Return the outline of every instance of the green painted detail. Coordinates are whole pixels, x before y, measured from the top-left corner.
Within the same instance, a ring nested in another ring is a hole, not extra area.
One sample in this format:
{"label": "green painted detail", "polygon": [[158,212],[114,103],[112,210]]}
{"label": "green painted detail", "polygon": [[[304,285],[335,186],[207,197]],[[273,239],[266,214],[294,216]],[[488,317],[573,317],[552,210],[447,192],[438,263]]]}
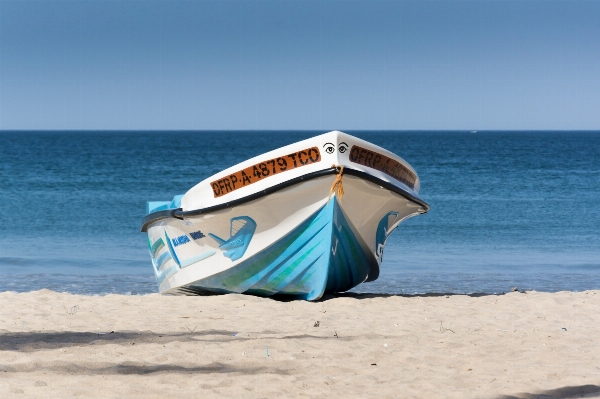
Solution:
{"label": "green painted detail", "polygon": [[[309,288],[305,287],[306,282],[309,280],[312,275],[316,272],[317,268],[310,267],[302,277],[303,278],[296,278],[282,289],[278,292],[288,295],[296,295],[301,296],[305,299],[304,297],[308,294]],[[271,293],[274,291],[270,291]]]}
{"label": "green painted detail", "polygon": [[285,245],[280,246],[279,248],[253,264],[223,279],[222,283],[225,288],[235,288],[241,285],[245,281],[253,277],[273,262],[286,250],[290,243],[303,233],[301,231],[286,241]]}
{"label": "green painted detail", "polygon": [[310,272],[305,275],[299,283],[298,286],[301,289],[299,290],[303,290],[306,283],[314,273],[315,273],[316,269],[312,269]]}
{"label": "green painted detail", "polygon": [[162,238],[160,238],[153,244],[152,244],[150,249],[152,253],[153,256],[156,257],[156,253],[161,249],[164,247],[164,242]]}
{"label": "green painted detail", "polygon": [[227,289],[233,289],[238,287],[247,280],[254,277],[277,259],[292,243],[321,218],[322,217],[318,217],[309,224],[305,229],[298,231],[287,239],[284,243],[281,243],[277,249],[271,252],[266,256],[253,264],[223,279],[221,284]]}
{"label": "green painted detail", "polygon": [[302,263],[307,256],[316,248],[322,243],[322,240],[315,245],[306,252],[294,262],[286,268],[274,278],[262,287],[261,289],[273,290],[278,287],[281,283],[283,281],[293,272],[298,265]]}

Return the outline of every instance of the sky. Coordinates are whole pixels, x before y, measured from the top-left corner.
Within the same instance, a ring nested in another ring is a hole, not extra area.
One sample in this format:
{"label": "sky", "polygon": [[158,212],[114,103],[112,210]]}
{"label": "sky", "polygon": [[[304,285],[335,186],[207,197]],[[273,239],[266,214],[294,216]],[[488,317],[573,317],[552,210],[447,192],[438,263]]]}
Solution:
{"label": "sky", "polygon": [[426,1],[292,1],[100,1],[88,0],[52,1],[0,0],[0,129],[97,130],[242,130],[246,129],[293,130],[600,130],[600,1]]}

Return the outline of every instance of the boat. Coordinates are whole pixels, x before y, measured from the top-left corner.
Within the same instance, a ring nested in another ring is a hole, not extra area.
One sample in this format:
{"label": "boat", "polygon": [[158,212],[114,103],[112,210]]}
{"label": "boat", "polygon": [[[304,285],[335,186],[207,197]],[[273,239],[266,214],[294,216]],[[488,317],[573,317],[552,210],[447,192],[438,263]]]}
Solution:
{"label": "boat", "polygon": [[177,195],[170,201],[152,201],[147,203],[147,214],[143,219],[141,231],[147,232],[150,255],[160,293],[176,295],[207,295],[237,293],[265,296],[281,296],[312,301],[320,299],[324,294],[346,291],[362,283],[376,280],[379,276],[385,245],[390,235],[403,220],[429,211],[429,206],[419,195],[420,181],[416,172],[406,161],[389,151],[343,132],[333,131],[265,153],[231,167],[200,182],[183,195]]}

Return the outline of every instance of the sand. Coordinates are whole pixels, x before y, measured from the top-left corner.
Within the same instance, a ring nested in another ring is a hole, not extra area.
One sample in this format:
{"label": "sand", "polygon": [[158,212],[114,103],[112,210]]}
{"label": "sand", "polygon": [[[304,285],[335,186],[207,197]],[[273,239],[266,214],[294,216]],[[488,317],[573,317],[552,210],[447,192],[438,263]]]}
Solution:
{"label": "sand", "polygon": [[457,295],[415,296],[340,295],[315,303],[300,301],[287,302],[242,295],[204,297],[134,296],[81,296],[44,290],[26,293],[0,292],[0,397],[32,397],[185,398],[239,397],[258,398],[286,397],[469,398],[543,398],[600,397],[600,291],[545,293],[533,292],[478,296]]}

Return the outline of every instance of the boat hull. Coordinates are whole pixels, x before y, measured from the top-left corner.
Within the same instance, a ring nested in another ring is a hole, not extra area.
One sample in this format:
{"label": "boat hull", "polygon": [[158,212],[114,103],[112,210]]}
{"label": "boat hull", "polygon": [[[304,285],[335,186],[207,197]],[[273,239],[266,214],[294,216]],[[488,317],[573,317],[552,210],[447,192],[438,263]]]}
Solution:
{"label": "boat hull", "polygon": [[283,295],[309,300],[319,299],[323,294],[346,291],[365,281],[372,281],[377,278],[385,244],[389,236],[402,220],[421,213],[420,205],[378,185],[354,176],[344,176],[342,180],[345,193],[342,199],[330,194],[336,176],[329,175],[296,184],[264,197],[237,206],[183,219],[169,218],[155,222],[148,227],[149,247],[160,293],[169,294],[201,294],[244,293],[264,296]]}

